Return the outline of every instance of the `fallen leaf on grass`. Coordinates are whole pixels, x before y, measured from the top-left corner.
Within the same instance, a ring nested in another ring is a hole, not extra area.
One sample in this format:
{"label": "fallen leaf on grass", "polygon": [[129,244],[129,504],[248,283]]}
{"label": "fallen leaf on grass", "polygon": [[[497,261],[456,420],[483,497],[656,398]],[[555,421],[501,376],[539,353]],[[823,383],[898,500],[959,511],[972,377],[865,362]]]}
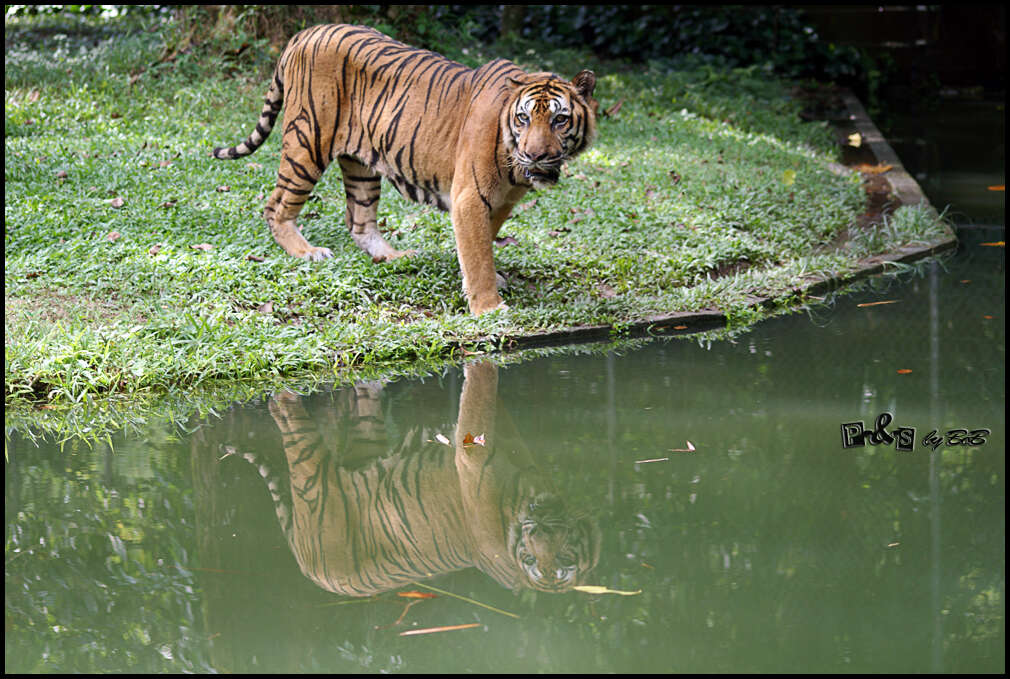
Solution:
{"label": "fallen leaf on grass", "polygon": [[68,177],[68,172],[64,170],[60,170],[56,172],[56,178],[60,179],[64,179]]}
{"label": "fallen leaf on grass", "polygon": [[609,117],[614,115],[619,112],[625,100],[626,99],[622,98],[615,104],[609,108],[604,111],[604,115]]}
{"label": "fallen leaf on grass", "polygon": [[518,245],[519,243],[516,239],[510,236],[506,236],[499,238],[495,238],[495,245],[501,247],[512,245]]}
{"label": "fallen leaf on grass", "polygon": [[121,207],[126,203],[122,197],[115,197],[109,201],[109,205],[114,208],[119,208]]}
{"label": "fallen leaf on grass", "polygon": [[106,236],[106,240],[113,242],[119,239],[122,235],[117,231],[110,231]]}
{"label": "fallen leaf on grass", "polygon": [[265,261],[265,257],[253,254],[249,254],[244,258],[248,261],[261,262]]}
{"label": "fallen leaf on grass", "polygon": [[786,169],[782,174],[782,183],[786,186],[791,186],[795,183],[796,177],[796,171],[791,169]]}
{"label": "fallen leaf on grass", "polygon": [[624,596],[628,596],[640,594],[642,590],[629,591],[612,590],[606,587],[602,586],[583,585],[573,587],[574,590],[590,594],[615,594]]}
{"label": "fallen leaf on grass", "polygon": [[163,243],[156,243],[149,248],[148,253],[149,255],[153,256],[158,254],[164,245]]}
{"label": "fallen leaf on grass", "polygon": [[400,636],[407,636],[418,635],[465,629],[483,626],[481,623],[470,623],[468,624],[446,626],[405,631],[400,633]]}
{"label": "fallen leaf on grass", "polygon": [[190,246],[192,250],[193,249],[205,251],[209,251],[213,249],[213,245],[206,243],[201,243],[199,244],[194,244]]}
{"label": "fallen leaf on grass", "polygon": [[216,188],[217,193],[218,192],[229,192],[230,190],[230,186],[226,185],[221,185]]}
{"label": "fallen leaf on grass", "polygon": [[273,312],[273,305],[272,301],[268,301],[257,307],[257,312],[265,314],[269,314]]}

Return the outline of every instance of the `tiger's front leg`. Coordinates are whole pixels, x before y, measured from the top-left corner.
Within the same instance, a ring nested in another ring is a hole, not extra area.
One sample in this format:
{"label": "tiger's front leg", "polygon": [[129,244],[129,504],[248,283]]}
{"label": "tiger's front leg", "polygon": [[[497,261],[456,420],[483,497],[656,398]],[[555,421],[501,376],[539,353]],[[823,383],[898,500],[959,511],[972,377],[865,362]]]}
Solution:
{"label": "tiger's front leg", "polygon": [[497,291],[497,277],[494,264],[491,208],[475,188],[465,188],[454,193],[452,201],[452,220],[458,258],[463,278],[463,284],[470,311],[475,315],[480,315],[488,311],[507,308]]}

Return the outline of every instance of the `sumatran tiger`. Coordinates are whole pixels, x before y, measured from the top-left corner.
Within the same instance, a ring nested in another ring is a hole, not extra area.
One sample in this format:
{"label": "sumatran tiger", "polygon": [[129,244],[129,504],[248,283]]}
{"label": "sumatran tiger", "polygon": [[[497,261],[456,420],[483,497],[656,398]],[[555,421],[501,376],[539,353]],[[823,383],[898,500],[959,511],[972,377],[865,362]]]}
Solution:
{"label": "sumatran tiger", "polygon": [[601,535],[597,522],[587,513],[572,512],[534,462],[497,399],[498,368],[489,362],[466,365],[454,441],[437,442],[435,433],[414,431],[394,453],[361,461],[387,440],[381,412],[381,385],[370,384],[339,392],[340,422],[324,434],[298,396],[286,391],[270,400],[270,412],[281,431],[285,463],[282,473],[251,453],[237,453],[255,465],[272,493],[280,525],[302,573],[324,590],[347,596],[371,596],[419,580],[475,566],[509,589],[529,588],[558,593],[585,582],[585,574],[599,562]]}
{"label": "sumatran tiger", "polygon": [[215,158],[232,159],[252,154],[270,134],[281,108],[285,108],[281,157],[276,187],[268,198],[263,214],[277,243],[290,255],[316,261],[333,256],[329,249],[310,245],[294,221],[327,167],[335,158],[340,166],[346,197],[346,223],[354,241],[378,262],[414,253],[395,249],[385,240],[376,224],[381,175],[387,178],[406,198],[450,211],[465,294],[472,314],[506,307],[498,293],[492,248],[495,236],[515,205],[531,187],[541,189],[557,183],[563,163],[588,148],[596,134],[595,74],[585,69],[569,81],[550,73],[527,73],[508,60],[496,59],[474,70],[427,50],[409,47],[365,26],[322,25],[302,30],[291,39],[277,63],[256,128],[246,140],[231,148],[214,148]]}

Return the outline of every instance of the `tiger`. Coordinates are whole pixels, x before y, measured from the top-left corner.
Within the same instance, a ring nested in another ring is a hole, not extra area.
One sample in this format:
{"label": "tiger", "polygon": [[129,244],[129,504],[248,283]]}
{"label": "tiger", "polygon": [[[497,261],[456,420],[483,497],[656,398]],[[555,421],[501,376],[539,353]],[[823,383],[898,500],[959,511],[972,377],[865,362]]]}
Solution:
{"label": "tiger", "polygon": [[262,212],[275,241],[290,255],[317,262],[333,256],[330,249],[309,244],[295,221],[329,163],[338,160],[346,197],[346,225],[355,243],[379,263],[416,253],[394,249],[384,238],[376,222],[382,176],[406,198],[450,213],[464,293],[472,315],[508,308],[497,291],[500,281],[494,266],[493,241],[515,205],[531,188],[544,189],[557,184],[564,163],[587,149],[596,137],[595,72],[584,69],[570,81],[550,72],[528,73],[509,60],[498,58],[474,69],[427,50],[410,47],[366,26],[333,24],[310,27],[294,35],[279,58],[255,130],[236,146],[213,148],[213,158],[237,159],[254,153],[270,135],[282,107],[284,111],[282,149],[276,184]]}
{"label": "tiger", "polygon": [[380,403],[382,387],[374,383],[341,392],[343,421],[326,435],[308,413],[301,397],[287,390],[271,397],[268,408],[282,435],[284,463],[279,473],[253,454],[229,450],[254,464],[269,488],[282,532],[302,573],[323,590],[348,597],[368,597],[441,574],[476,567],[513,592],[523,589],[560,593],[581,584],[600,558],[601,531],[590,513],[570,511],[550,481],[543,476],[497,400],[497,365],[485,362],[466,365],[454,440],[440,443],[429,430],[411,430],[392,453],[363,462],[356,448],[373,448],[388,441]]}

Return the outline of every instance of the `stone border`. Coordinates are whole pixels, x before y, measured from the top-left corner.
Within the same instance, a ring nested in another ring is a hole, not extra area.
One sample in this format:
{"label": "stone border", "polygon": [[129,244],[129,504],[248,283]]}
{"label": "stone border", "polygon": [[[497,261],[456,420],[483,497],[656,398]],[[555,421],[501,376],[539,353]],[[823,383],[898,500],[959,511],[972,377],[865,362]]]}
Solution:
{"label": "stone border", "polygon": [[[509,349],[516,349],[604,341],[611,339],[615,333],[622,337],[665,336],[695,333],[725,327],[729,320],[723,312],[715,309],[695,312],[675,312],[657,315],[623,324],[619,328],[611,325],[577,326],[555,331],[500,337]],[[879,164],[893,166],[880,176],[888,183],[890,196],[900,205],[919,205],[924,203],[936,213],[918,183],[909,175],[895,152],[869,117],[861,103],[849,90],[841,90],[840,95],[847,112],[846,118],[832,123],[843,123],[856,129],[861,137],[861,144],[867,146]],[[792,290],[793,294],[804,296],[817,296],[839,289],[857,281],[883,272],[890,263],[908,263],[940,254],[956,248],[958,239],[950,228],[943,238],[921,246],[907,246],[890,253],[875,256],[858,261],[856,270],[845,274],[831,277],[809,276],[804,286]],[[751,303],[750,308],[774,306],[780,298],[761,298]]]}

